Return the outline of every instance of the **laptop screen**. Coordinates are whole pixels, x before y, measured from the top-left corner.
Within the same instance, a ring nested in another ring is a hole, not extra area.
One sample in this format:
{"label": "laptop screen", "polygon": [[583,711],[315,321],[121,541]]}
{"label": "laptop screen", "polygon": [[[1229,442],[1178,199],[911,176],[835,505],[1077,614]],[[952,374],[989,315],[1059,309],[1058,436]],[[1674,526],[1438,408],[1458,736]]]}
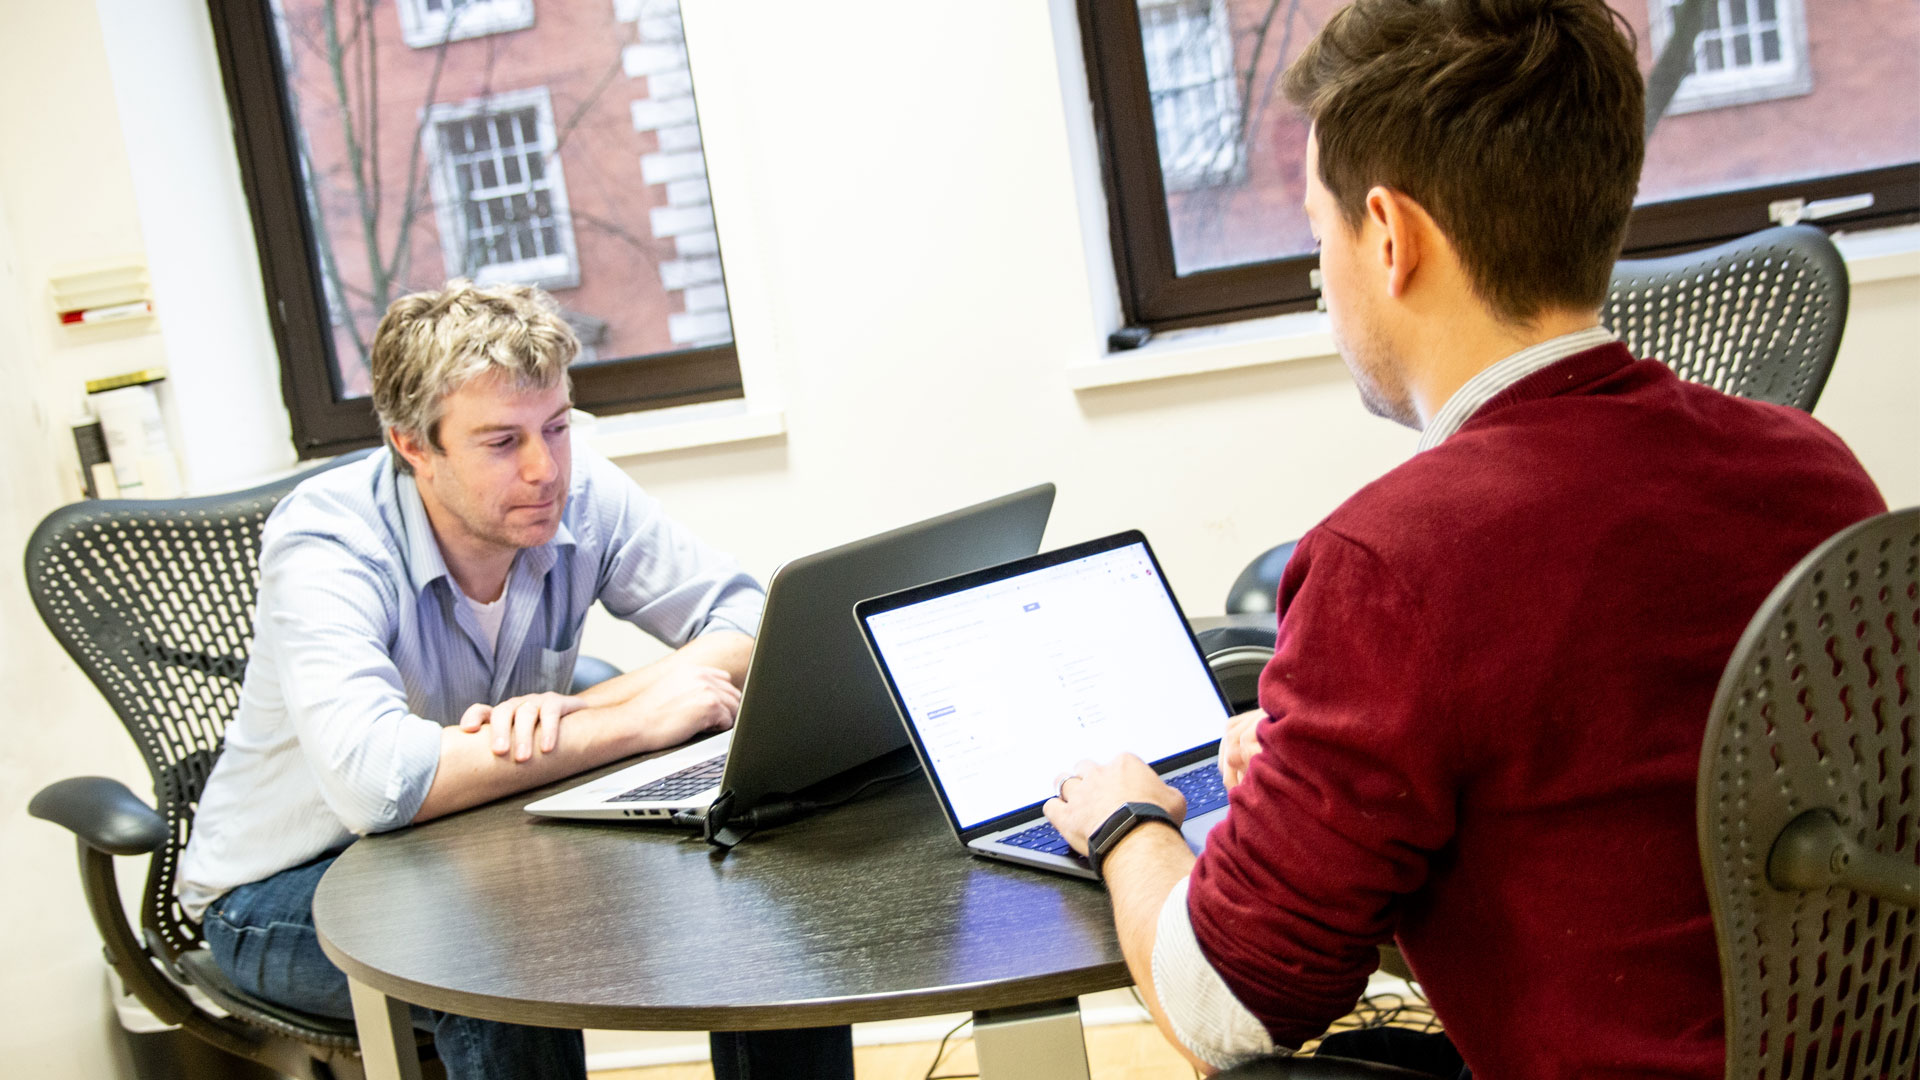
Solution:
{"label": "laptop screen", "polygon": [[1043,566],[865,615],[867,630],[961,831],[1043,801],[1054,793],[1053,779],[1085,757],[1103,762],[1125,751],[1154,763],[1219,739],[1228,712],[1147,546],[1139,540],[1048,564],[1050,556],[1034,557]]}

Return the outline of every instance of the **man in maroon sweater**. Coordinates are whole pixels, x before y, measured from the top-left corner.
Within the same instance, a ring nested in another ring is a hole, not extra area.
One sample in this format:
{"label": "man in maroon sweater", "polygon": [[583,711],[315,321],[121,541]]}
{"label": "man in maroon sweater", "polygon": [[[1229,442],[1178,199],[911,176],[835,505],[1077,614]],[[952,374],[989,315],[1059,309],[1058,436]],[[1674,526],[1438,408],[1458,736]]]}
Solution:
{"label": "man in maroon sweater", "polygon": [[1302,539],[1280,583],[1278,650],[1262,676],[1259,712],[1234,718],[1222,747],[1232,807],[1198,860],[1142,803],[1182,815],[1183,800],[1136,758],[1079,763],[1046,813],[1080,851],[1097,832],[1127,962],[1163,1030],[1195,1063],[1214,1067],[1301,1044],[1351,1008],[1376,964],[1376,945],[1396,939],[1472,1074],[1480,1080],[1722,1076],[1724,1055],[1720,971],[1694,834],[1694,783],[1710,699],[1736,640],[1767,593],[1809,549],[1885,504],[1842,442],[1806,415],[1681,382],[1659,362],[1634,359],[1597,321],[1634,195],[1643,152],[1641,84],[1630,44],[1601,0],[1360,0],[1333,19],[1287,75],[1288,96],[1312,117],[1306,193],[1335,338],[1370,410],[1424,432],[1417,456],[1356,494]]}

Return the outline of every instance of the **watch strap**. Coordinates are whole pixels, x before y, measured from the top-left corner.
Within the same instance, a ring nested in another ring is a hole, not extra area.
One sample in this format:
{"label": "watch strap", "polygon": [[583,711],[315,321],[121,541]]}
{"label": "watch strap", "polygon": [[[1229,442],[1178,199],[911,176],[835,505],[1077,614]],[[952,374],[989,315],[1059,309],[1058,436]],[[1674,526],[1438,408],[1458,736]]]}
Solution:
{"label": "watch strap", "polygon": [[1089,836],[1088,859],[1093,872],[1104,881],[1103,862],[1106,855],[1127,835],[1144,822],[1157,821],[1178,829],[1178,823],[1165,808],[1150,802],[1128,802],[1117,809]]}

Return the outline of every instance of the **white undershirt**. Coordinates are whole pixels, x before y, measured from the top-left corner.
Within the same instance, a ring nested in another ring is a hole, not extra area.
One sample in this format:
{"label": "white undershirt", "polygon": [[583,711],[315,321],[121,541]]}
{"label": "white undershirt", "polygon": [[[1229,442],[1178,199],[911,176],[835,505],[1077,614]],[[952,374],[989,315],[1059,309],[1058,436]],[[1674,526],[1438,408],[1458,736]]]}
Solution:
{"label": "white undershirt", "polygon": [[481,603],[469,597],[466,602],[471,606],[472,611],[486,641],[489,656],[497,650],[497,642],[505,613],[506,590],[503,589],[500,596],[492,603]]}

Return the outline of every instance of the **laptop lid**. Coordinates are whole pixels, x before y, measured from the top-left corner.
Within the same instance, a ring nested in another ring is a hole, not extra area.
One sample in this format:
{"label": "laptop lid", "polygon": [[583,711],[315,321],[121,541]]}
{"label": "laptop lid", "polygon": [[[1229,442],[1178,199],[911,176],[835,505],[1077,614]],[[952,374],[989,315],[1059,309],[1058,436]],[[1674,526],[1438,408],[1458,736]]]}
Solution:
{"label": "laptop lid", "polygon": [[1083,758],[1104,760],[1132,751],[1163,772],[1213,755],[1230,711],[1143,534],[1130,531],[857,604],[856,617],[900,716],[953,828],[964,842],[1032,817],[1054,792],[1053,779]]}
{"label": "laptop lid", "polygon": [[708,819],[710,836],[727,820],[774,795],[789,795],[907,745],[886,688],[876,674],[851,610],[860,599],[1030,555],[1038,550],[1055,496],[1055,485],[1046,483],[787,562],[770,579],[765,610],[743,690],[743,699],[715,806],[721,813]]}

